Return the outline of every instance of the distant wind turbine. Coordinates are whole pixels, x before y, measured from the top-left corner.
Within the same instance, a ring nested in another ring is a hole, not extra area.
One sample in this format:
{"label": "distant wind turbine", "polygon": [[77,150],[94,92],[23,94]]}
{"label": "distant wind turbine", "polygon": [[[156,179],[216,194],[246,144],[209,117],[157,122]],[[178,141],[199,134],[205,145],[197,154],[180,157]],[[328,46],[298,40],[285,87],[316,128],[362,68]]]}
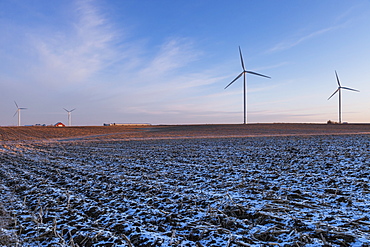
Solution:
{"label": "distant wind turbine", "polygon": [[225,89],[227,88],[237,80],[243,75],[244,82],[243,86],[244,94],[244,124],[248,123],[247,122],[247,108],[246,103],[247,105],[247,98],[246,100],[247,95],[246,90],[247,85],[246,84],[246,75],[247,73],[263,77],[270,78],[272,78],[271,77],[264,75],[251,71],[246,71],[244,64],[244,63],[240,46],[239,45],[239,50],[241,62],[242,67],[243,71],[232,81],[223,89]]}
{"label": "distant wind turbine", "polygon": [[16,105],[17,109],[14,115],[13,114],[13,118],[17,113],[18,115],[18,126],[22,125],[21,124],[21,110],[24,110],[28,108],[23,108],[19,107],[17,103],[15,102],[17,101],[14,101],[15,105]]}
{"label": "distant wind turbine", "polygon": [[339,95],[339,123],[341,123],[342,118],[341,114],[342,116],[341,97],[341,90],[344,89],[357,92],[361,92],[358,90],[346,87],[342,87],[340,83],[339,78],[336,71],[335,72],[338,85],[338,87],[335,91],[328,99],[328,100],[334,96],[338,91]]}
{"label": "distant wind turbine", "polygon": [[73,110],[68,110],[64,108],[63,108],[68,114],[68,126],[71,126],[71,112],[75,110],[77,108],[71,109]]}

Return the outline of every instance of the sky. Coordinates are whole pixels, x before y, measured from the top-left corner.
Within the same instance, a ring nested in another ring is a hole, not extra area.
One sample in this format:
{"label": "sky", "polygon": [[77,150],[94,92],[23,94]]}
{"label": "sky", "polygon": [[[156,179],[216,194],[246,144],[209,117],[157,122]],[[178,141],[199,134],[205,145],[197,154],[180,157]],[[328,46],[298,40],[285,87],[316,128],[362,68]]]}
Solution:
{"label": "sky", "polygon": [[353,123],[370,123],[370,0],[286,0],[282,1],[262,0],[199,0],[123,0],[0,0],[0,126],[17,126],[16,104],[27,109],[21,111],[21,125],[68,123],[68,113],[63,109],[72,110],[72,125],[100,125],[107,123],[194,124],[238,124],[243,122],[243,79],[239,79],[228,88],[224,89],[242,70],[239,54],[239,45],[242,51],[246,69],[272,77],[269,79],[249,74],[247,78],[247,93],[248,123],[325,123],[329,120],[338,121],[338,94],[327,100],[338,87],[335,75],[336,70],[342,85],[361,91],[342,91],[342,121]]}

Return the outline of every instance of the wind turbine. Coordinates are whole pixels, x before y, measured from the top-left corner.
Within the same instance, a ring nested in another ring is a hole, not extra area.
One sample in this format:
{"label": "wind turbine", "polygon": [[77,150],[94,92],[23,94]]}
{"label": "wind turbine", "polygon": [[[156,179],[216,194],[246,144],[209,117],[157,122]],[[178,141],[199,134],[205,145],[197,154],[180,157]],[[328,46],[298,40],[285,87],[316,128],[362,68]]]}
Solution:
{"label": "wind turbine", "polygon": [[242,67],[243,71],[232,81],[223,89],[225,89],[227,88],[237,80],[243,75],[244,83],[243,82],[244,100],[244,124],[248,123],[247,122],[247,105],[246,107],[247,102],[246,97],[247,97],[246,90],[247,85],[246,84],[246,75],[247,73],[263,77],[270,78],[272,78],[271,77],[264,75],[251,71],[246,71],[244,64],[244,63],[240,46],[239,45],[239,50],[241,62]]}
{"label": "wind turbine", "polygon": [[339,123],[341,124],[342,107],[341,106],[341,90],[344,89],[357,92],[361,92],[358,90],[346,87],[342,87],[340,83],[339,78],[336,71],[335,72],[338,85],[338,87],[335,91],[328,99],[328,100],[334,96],[338,91],[339,95]]}
{"label": "wind turbine", "polygon": [[24,110],[28,108],[23,108],[19,107],[17,103],[15,102],[17,101],[14,101],[15,105],[16,105],[17,109],[14,115],[13,114],[13,118],[17,113],[18,115],[18,126],[20,126],[21,118],[21,110]]}
{"label": "wind turbine", "polygon": [[68,110],[64,108],[63,108],[68,114],[68,126],[71,126],[71,112],[75,110],[77,108],[71,109],[73,110]]}

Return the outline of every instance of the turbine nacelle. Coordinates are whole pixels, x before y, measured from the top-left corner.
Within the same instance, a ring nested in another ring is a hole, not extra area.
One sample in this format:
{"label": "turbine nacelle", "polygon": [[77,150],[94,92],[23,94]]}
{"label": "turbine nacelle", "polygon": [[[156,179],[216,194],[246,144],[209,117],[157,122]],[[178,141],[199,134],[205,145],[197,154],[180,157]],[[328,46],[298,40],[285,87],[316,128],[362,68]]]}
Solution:
{"label": "turbine nacelle", "polygon": [[68,110],[65,108],[63,108],[65,111],[69,113],[70,112],[74,111],[76,108],[72,109],[73,110]]}
{"label": "turbine nacelle", "polygon": [[[243,71],[232,81],[223,89],[226,89],[227,88],[237,80],[243,75],[245,76],[245,74],[251,74],[267,78],[271,78],[271,77],[258,73],[251,71],[247,71],[245,68],[242,54],[240,46],[239,45],[239,50],[241,62],[241,64]],[[245,81],[245,78],[244,79]]]}
{"label": "turbine nacelle", "polygon": [[342,89],[353,91],[357,92],[361,92],[359,90],[346,87],[342,87],[340,83],[340,82],[337,72],[335,71],[337,81],[338,85],[338,87],[334,92],[328,99],[329,100],[331,98],[338,92]]}

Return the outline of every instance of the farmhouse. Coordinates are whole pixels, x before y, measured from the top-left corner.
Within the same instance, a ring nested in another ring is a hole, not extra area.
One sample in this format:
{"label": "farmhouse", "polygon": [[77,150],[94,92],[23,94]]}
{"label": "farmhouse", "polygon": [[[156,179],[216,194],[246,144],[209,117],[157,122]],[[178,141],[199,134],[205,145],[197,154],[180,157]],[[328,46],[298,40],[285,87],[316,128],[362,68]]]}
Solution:
{"label": "farmhouse", "polygon": [[63,122],[59,122],[54,125],[56,127],[65,127],[65,124],[61,123]]}

